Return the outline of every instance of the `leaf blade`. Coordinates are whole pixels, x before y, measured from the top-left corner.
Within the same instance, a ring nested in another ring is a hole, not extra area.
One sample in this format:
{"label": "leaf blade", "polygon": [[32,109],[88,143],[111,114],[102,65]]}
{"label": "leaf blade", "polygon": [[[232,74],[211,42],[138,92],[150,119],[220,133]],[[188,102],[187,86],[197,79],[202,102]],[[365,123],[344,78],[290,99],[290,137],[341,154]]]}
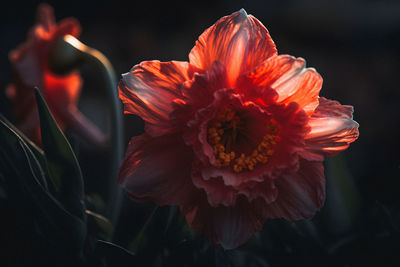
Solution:
{"label": "leaf blade", "polygon": [[76,157],[69,143],[61,130],[58,126],[45,101],[37,88],[35,88],[35,94],[37,102],[39,114],[43,148],[44,148],[45,156],[49,172],[49,174],[56,183],[57,198],[69,212],[82,219],[85,219],[84,191],[83,186],[83,181],[81,171]]}

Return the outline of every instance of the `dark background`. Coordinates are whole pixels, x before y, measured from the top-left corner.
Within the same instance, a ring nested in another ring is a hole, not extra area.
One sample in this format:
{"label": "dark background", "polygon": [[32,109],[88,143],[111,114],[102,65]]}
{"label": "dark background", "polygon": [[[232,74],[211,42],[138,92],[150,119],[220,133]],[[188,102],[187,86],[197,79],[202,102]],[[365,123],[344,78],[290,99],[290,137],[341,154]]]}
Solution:
{"label": "dark background", "polygon": [[[188,55],[198,36],[221,17],[232,13],[242,8],[257,18],[267,27],[277,47],[279,54],[288,54],[306,59],[308,67],[315,67],[325,80],[320,95],[355,107],[354,118],[360,125],[360,138],[338,157],[327,162],[327,204],[316,218],[327,218],[322,233],[331,244],[342,238],[362,235],[362,241],[350,243],[348,254],[342,255],[343,265],[356,266],[360,263],[375,265],[382,262],[389,266],[400,250],[398,230],[400,215],[400,153],[399,125],[400,73],[400,1],[355,0],[339,1],[317,0],[297,1],[293,0],[271,1],[226,1],[173,2],[169,1],[46,1],[54,7],[57,20],[68,17],[76,17],[83,27],[80,41],[103,52],[112,63],[118,76],[129,71],[132,66],[144,60],[188,60]],[[6,1],[0,12],[0,87],[4,88],[11,80],[11,72],[7,53],[26,40],[26,34],[34,22],[36,7],[42,1]],[[107,131],[107,123],[103,120],[108,110],[105,104],[104,88],[90,67],[84,67],[82,73],[84,84],[80,105],[82,111],[103,129]],[[98,161],[106,161],[106,156],[88,152],[81,152],[80,160],[88,193],[106,192],[101,182],[104,177],[104,167]],[[132,225],[132,229],[119,234],[119,242],[124,245],[144,222],[149,212],[149,207],[127,202],[121,219]],[[125,116],[125,143],[134,135],[142,134],[143,128],[141,120],[133,116]],[[2,100],[2,111],[7,113],[7,102]],[[131,210],[137,211],[135,218],[129,215]],[[275,262],[272,266],[281,266]]]}

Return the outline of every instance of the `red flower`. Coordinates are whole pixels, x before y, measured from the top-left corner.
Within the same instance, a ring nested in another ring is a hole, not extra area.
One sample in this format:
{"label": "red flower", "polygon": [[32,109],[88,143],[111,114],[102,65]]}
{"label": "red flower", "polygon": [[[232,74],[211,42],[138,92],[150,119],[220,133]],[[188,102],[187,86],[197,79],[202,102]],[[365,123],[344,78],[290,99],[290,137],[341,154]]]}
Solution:
{"label": "red flower", "polygon": [[59,125],[63,131],[66,127],[70,127],[88,139],[92,138],[99,141],[103,138],[98,130],[93,127],[81,113],[77,109],[77,104],[82,84],[81,78],[78,71],[65,76],[61,76],[51,72],[49,60],[51,51],[57,41],[67,34],[78,37],[81,31],[79,23],[76,19],[72,18],[65,19],[58,24],[55,24],[54,13],[53,8],[46,4],[41,4],[38,9],[37,14],[37,23],[30,31],[28,35],[28,40],[17,48],[9,53],[9,58],[11,62],[15,76],[13,84],[9,85],[6,89],[6,93],[10,100],[13,106],[13,112],[18,122],[18,126],[27,136],[40,143],[40,135],[39,120],[33,91],[33,87],[37,86],[42,93]]}
{"label": "red flower", "polygon": [[209,240],[226,248],[234,248],[243,243],[256,231],[260,230],[265,220],[269,218],[283,218],[294,220],[312,217],[325,201],[325,181],[322,162],[325,157],[334,155],[348,147],[358,136],[358,124],[352,120],[353,108],[318,96],[322,85],[322,78],[314,69],[306,68],[304,60],[287,55],[278,55],[274,44],[266,28],[254,17],[242,10],[220,20],[201,35],[189,55],[190,62],[173,61],[164,63],[156,61],[143,62],[124,75],[119,85],[120,97],[124,104],[125,113],[137,114],[145,120],[145,134],[132,138],[120,171],[119,180],[134,200],[152,200],[159,205],[179,205],[189,224],[194,230],[205,235]]}

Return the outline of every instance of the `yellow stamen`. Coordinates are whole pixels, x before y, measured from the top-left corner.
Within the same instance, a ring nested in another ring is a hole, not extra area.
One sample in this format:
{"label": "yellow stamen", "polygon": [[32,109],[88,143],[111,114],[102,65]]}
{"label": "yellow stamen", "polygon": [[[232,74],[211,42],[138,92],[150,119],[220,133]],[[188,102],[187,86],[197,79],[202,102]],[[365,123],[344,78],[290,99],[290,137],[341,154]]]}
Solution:
{"label": "yellow stamen", "polygon": [[267,133],[262,140],[252,152],[247,155],[241,152],[240,156],[234,151],[229,151],[221,142],[225,133],[224,141],[226,138],[227,130],[232,129],[232,140],[235,140],[238,129],[237,129],[241,122],[241,119],[232,108],[229,106],[217,113],[216,120],[207,131],[208,135],[207,138],[210,145],[212,146],[214,155],[216,159],[215,167],[219,168],[226,167],[231,167],[233,171],[238,173],[246,170],[253,171],[257,164],[266,164],[270,158],[274,153],[273,145],[275,145],[278,137],[279,127],[274,122],[269,122],[267,126]]}

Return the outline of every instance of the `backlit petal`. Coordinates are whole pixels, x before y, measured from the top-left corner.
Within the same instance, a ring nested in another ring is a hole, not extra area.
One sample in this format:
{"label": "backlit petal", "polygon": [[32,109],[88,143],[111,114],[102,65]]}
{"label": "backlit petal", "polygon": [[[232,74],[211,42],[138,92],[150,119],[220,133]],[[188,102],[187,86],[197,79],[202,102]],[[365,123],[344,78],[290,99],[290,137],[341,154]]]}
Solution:
{"label": "backlit petal", "polygon": [[130,72],[122,75],[122,80],[119,85],[119,96],[124,105],[124,112],[139,115],[147,122],[146,129],[148,133],[155,136],[167,133],[171,127],[168,121],[169,114],[171,113],[173,100],[178,98],[182,98],[181,89],[182,85],[185,81],[190,80],[193,75],[194,69],[189,63],[173,61],[164,63],[157,61],[147,61],[133,67]]}
{"label": "backlit petal", "polygon": [[189,55],[190,63],[201,69],[206,70],[210,69],[214,61],[219,61],[226,65],[228,76],[228,80],[231,87],[233,87],[237,78],[240,74],[251,70],[263,62],[263,61],[277,53],[275,46],[266,28],[255,17],[247,15],[243,9],[229,16],[223,17],[211,27],[206,30],[199,38]]}
{"label": "backlit petal", "polygon": [[[277,92],[278,96],[277,103],[286,103],[295,102],[299,104],[299,106],[305,110],[310,116],[318,105],[318,96],[322,86],[322,77],[312,68],[306,68],[304,59],[300,58],[296,58],[288,55],[281,55],[279,56],[271,57],[252,72],[246,74],[246,80],[251,80],[254,85],[264,88],[272,88]],[[247,92],[247,94],[254,95],[254,92]]]}
{"label": "backlit petal", "polygon": [[310,119],[309,124],[311,130],[305,139],[306,143],[306,150],[311,152],[320,153],[326,156],[332,156],[346,149],[351,143],[357,139],[359,134],[358,127],[358,123],[352,120],[353,106],[342,105],[337,101],[333,101],[322,97],[318,100],[320,104]]}

